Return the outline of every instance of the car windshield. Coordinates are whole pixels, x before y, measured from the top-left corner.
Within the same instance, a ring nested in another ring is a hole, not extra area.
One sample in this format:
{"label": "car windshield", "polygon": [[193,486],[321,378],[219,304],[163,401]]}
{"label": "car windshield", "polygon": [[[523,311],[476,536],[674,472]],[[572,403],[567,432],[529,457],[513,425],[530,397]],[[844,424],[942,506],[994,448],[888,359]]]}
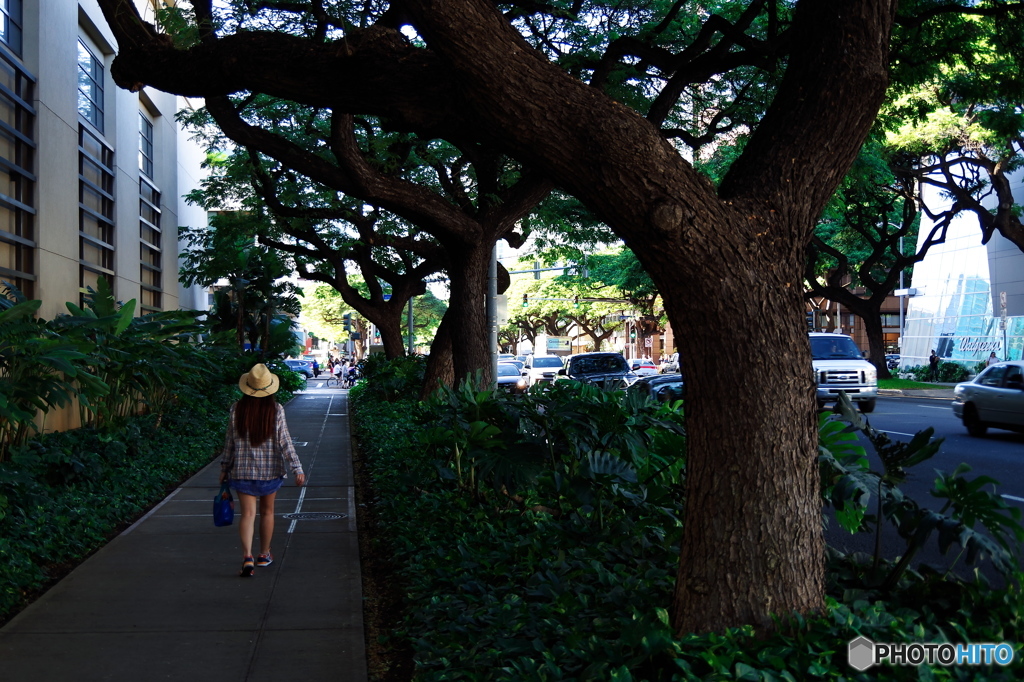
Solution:
{"label": "car windshield", "polygon": [[514,365],[504,364],[498,364],[498,376],[520,376],[520,372]]}
{"label": "car windshield", "polygon": [[612,354],[599,356],[583,357],[576,358],[572,364],[572,374],[579,374],[608,373],[621,372],[627,372],[629,369],[624,358],[620,355]]}
{"label": "car windshield", "polygon": [[814,337],[810,338],[812,358],[816,360],[833,359],[863,359],[861,352],[854,342],[849,337],[836,335],[824,337]]}
{"label": "car windshield", "polygon": [[542,357],[535,357],[532,364],[535,368],[551,368],[562,367],[562,362],[560,358],[556,356],[544,356]]}

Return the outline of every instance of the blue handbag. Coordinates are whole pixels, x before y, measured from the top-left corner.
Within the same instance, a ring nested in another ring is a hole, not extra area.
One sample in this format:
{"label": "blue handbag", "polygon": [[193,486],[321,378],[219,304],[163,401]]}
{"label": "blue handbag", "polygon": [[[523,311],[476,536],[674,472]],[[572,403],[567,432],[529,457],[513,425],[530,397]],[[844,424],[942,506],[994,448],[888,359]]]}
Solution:
{"label": "blue handbag", "polygon": [[214,499],[213,510],[214,526],[226,526],[232,524],[234,515],[234,500],[231,492],[228,483],[224,482],[221,486],[220,490]]}

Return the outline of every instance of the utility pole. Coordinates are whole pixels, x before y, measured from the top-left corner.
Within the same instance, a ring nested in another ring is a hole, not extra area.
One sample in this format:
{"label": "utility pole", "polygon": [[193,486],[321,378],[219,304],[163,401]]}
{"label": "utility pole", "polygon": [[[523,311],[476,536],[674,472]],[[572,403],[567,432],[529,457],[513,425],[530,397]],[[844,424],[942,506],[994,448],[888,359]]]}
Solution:
{"label": "utility pole", "polygon": [[411,356],[415,351],[414,324],[413,297],[410,297],[408,301],[407,316],[408,338],[408,352]]}
{"label": "utility pole", "polygon": [[[497,289],[497,245],[492,250],[492,254],[489,266],[488,283],[488,290],[486,306],[487,323],[489,334],[489,345],[491,353],[491,384],[497,381],[498,349]],[[524,301],[527,300],[524,294]]]}

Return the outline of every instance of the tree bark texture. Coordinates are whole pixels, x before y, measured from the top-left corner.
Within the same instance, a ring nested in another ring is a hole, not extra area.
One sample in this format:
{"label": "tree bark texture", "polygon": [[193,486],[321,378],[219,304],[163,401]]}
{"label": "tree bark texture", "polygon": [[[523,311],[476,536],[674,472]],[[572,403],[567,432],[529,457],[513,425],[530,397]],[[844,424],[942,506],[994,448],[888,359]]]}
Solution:
{"label": "tree bark texture", "polygon": [[[111,71],[122,86],[144,82],[182,94],[209,95],[211,91],[258,90],[310,103],[381,115],[411,130],[494,144],[580,198],[634,250],[662,293],[687,377],[687,496],[682,553],[672,611],[677,632],[718,630],[747,623],[770,628],[772,613],[815,610],[823,605],[823,550],[817,480],[814,402],[802,296],[802,259],[816,217],[851,164],[874,119],[887,85],[888,42],[897,0],[799,0],[787,70],[774,101],[719,188],[702,176],[639,114],[568,75],[528,45],[489,0],[406,0],[402,5],[430,49],[419,51],[385,29],[352,37],[345,47],[318,50],[285,37],[240,36],[177,56],[116,15],[107,14],[128,54]],[[463,281],[453,282],[453,298],[482,301],[486,270],[467,252]],[[482,304],[455,314],[453,332],[460,338],[485,337]],[[483,352],[455,343],[456,377],[485,363]],[[99,0],[102,7],[124,7],[125,0]],[[197,82],[181,76],[206,67]]]}
{"label": "tree bark texture", "polygon": [[452,262],[460,264],[450,270],[450,291],[449,308],[444,317],[450,320],[449,334],[451,339],[454,376],[456,382],[474,378],[477,370],[483,370],[482,379],[485,385],[491,381],[491,356],[485,304],[488,287],[488,275],[493,241],[484,240],[480,243],[467,245],[457,249],[453,248]]}
{"label": "tree bark texture", "polygon": [[425,399],[442,385],[453,385],[455,378],[453,362],[453,347],[451,329],[454,323],[452,317],[444,315],[441,320],[432,343],[426,366],[424,383],[420,399]]}

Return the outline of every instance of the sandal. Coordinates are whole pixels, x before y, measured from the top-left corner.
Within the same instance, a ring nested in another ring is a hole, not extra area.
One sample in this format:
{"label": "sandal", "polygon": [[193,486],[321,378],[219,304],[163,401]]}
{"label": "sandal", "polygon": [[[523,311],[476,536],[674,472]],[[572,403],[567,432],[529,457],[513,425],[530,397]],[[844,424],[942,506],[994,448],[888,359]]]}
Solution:
{"label": "sandal", "polygon": [[243,558],[243,563],[242,568],[239,574],[241,578],[242,577],[251,577],[254,572],[255,564],[254,560],[252,556],[248,556]]}

